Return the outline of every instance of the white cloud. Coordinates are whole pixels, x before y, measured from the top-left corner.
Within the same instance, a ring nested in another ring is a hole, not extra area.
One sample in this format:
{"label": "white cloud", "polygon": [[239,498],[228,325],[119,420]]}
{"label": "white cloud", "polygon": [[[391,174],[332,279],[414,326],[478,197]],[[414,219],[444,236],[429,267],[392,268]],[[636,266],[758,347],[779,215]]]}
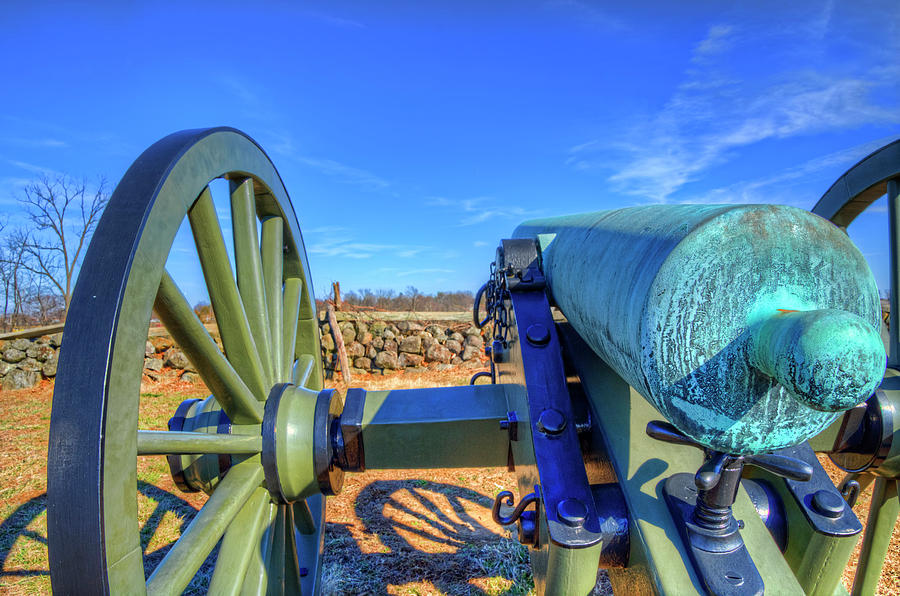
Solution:
{"label": "white cloud", "polygon": [[310,240],[307,249],[307,253],[329,257],[337,257],[359,259],[367,259],[376,256],[403,258],[412,258],[434,250],[432,247],[411,245],[360,242],[350,239],[332,239]]}
{"label": "white cloud", "polygon": [[571,13],[576,16],[580,24],[589,26],[609,31],[621,31],[627,29],[626,25],[621,19],[617,18],[605,11],[597,7],[599,3],[575,0],[549,0],[544,3],[545,8],[552,10],[563,11]]}
{"label": "white cloud", "polygon": [[722,53],[728,49],[732,42],[731,35],[733,28],[729,25],[714,25],[709,28],[707,36],[696,45],[692,57],[692,61],[696,62],[700,62],[705,59]]}
{"label": "white cloud", "polygon": [[69,143],[56,138],[37,138],[33,139],[23,138],[8,138],[1,139],[3,143],[25,147],[40,148],[60,148],[67,147]]}
{"label": "white cloud", "polygon": [[307,15],[311,17],[340,28],[355,29],[361,29],[367,27],[363,23],[355,20],[339,17],[324,13],[312,11],[307,11]]}
{"label": "white cloud", "polygon": [[520,220],[538,215],[541,212],[512,205],[499,205],[497,199],[489,197],[478,197],[469,199],[453,200],[442,197],[430,197],[425,204],[450,208],[455,211],[460,218],[457,226],[469,226],[486,222],[493,219],[503,219]]}
{"label": "white cloud", "polygon": [[45,167],[18,160],[7,160],[9,164],[32,173],[53,176],[62,175],[61,172]]}
{"label": "white cloud", "polygon": [[300,163],[316,169],[324,174],[338,178],[347,183],[378,190],[385,189],[391,185],[388,181],[366,170],[347,165],[334,160],[328,159],[317,158],[306,156],[293,156]]}
{"label": "white cloud", "polygon": [[219,81],[222,86],[234,96],[242,102],[248,107],[258,108],[261,102],[259,97],[250,84],[232,74],[221,76]]}
{"label": "white cloud", "polygon": [[[693,194],[678,201],[684,203],[774,203],[791,205],[810,210],[827,189],[828,180],[832,182],[860,160],[879,148],[897,139],[897,136],[891,136],[812,159],[798,165],[786,168],[770,176],[748,180],[743,180],[699,194]],[[824,178],[823,186],[811,194],[804,192],[808,187],[807,180]],[[865,213],[878,212],[878,207],[869,207]]]}
{"label": "white cloud", "polygon": [[323,158],[311,155],[299,147],[292,135],[277,130],[263,130],[259,137],[261,144],[272,154],[277,154],[328,176],[333,177],[345,183],[355,185],[370,190],[384,190],[392,185],[389,181],[367,170],[349,165],[333,159]]}
{"label": "white cloud", "polygon": [[[721,23],[710,26],[706,35],[695,47],[683,80],[660,110],[626,127],[624,132],[611,142],[601,143],[596,139],[571,147],[566,164],[577,170],[610,168],[614,171],[608,178],[616,190],[653,202],[667,202],[686,185],[714,166],[734,160],[743,148],[765,141],[857,128],[863,125],[900,123],[900,96],[895,69],[885,68],[882,54],[868,54],[858,59],[863,68],[853,71],[834,66],[826,59],[819,60],[820,68],[792,69],[772,67],[772,74],[742,73],[736,70],[775,34],[763,28],[755,30],[740,29]],[[802,29],[792,32],[798,39],[778,39],[788,54],[828,27],[830,12],[826,11],[812,31]]]}
{"label": "white cloud", "polygon": [[417,269],[400,271],[394,274],[398,277],[405,277],[417,275],[425,275],[441,273],[455,273],[455,271],[451,269],[439,268],[423,268],[421,269]]}

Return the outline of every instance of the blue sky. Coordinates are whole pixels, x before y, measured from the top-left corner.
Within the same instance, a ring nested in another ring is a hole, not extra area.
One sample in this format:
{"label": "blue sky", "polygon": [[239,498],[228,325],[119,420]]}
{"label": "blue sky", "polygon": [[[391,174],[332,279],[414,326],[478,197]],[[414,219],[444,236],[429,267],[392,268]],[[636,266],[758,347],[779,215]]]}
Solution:
{"label": "blue sky", "polygon": [[[416,287],[423,291],[476,289],[485,278],[498,241],[526,218],[660,202],[775,202],[809,208],[840,174],[866,154],[900,134],[900,3],[887,0],[840,2],[657,2],[597,3],[573,1],[470,3],[228,3],[6,3],[0,51],[5,86],[0,98],[0,208],[14,224],[21,185],[43,172],[107,178],[114,184],[142,150],[164,135],[183,128],[229,125],[246,131],[268,151],[286,183],[306,241],[317,296],[324,296],[335,279],[346,289]],[[885,206],[875,205],[849,230],[871,262],[881,287],[888,283]],[[201,298],[177,250],[170,261],[191,299]]]}

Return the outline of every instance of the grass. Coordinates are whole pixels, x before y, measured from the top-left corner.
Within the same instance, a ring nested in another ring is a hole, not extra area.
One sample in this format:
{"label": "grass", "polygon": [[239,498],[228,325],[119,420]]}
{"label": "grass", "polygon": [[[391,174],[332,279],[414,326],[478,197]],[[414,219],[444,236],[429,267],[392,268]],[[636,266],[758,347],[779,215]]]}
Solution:
{"label": "grass", "polygon": [[[508,537],[493,534],[473,537],[474,542],[449,545],[426,538],[407,537],[404,549],[382,543],[371,553],[361,554],[359,543],[341,529],[356,523],[370,525],[374,537],[382,528],[384,537],[401,535],[403,530],[393,533],[383,528],[408,526],[419,533],[441,525],[440,517],[430,510],[418,510],[419,518],[409,520],[383,501],[380,508],[368,507],[362,520],[352,512],[330,506],[326,534],[326,554],[323,560],[323,592],[330,594],[358,593],[373,590],[404,594],[464,593],[527,594],[532,588],[526,549]],[[52,386],[47,382],[34,389],[0,393],[0,590],[4,594],[45,594],[50,592],[47,552],[46,491],[46,453]],[[203,493],[183,493],[174,486],[164,457],[138,457],[138,487],[137,502],[141,543],[147,575],[159,563],[207,499]],[[164,429],[179,403],[185,399],[204,396],[203,387],[159,385],[140,393],[140,428]],[[469,495],[467,506],[482,516],[489,515],[490,498],[480,493],[477,473],[465,474],[457,487],[434,481],[442,472],[428,471],[428,478],[411,479],[409,488],[444,499],[467,500],[459,495]],[[469,374],[450,371],[432,375],[430,380],[402,373],[380,378],[368,374],[367,388],[405,388],[468,383]],[[204,593],[209,582],[216,554],[214,550],[185,593]],[[406,582],[410,565],[428,577],[452,570],[452,580]],[[384,560],[390,560],[391,574],[384,575]],[[373,554],[383,558],[377,561],[369,558]],[[378,577],[382,583],[370,583]]]}
{"label": "grass", "polygon": [[[489,469],[379,471],[347,476],[342,494],[329,500],[323,563],[323,590],[326,594],[371,593],[412,594],[529,594],[534,592],[527,550],[490,520],[490,504],[499,490],[514,489],[515,478],[504,469]],[[0,393],[0,594],[45,594],[50,592],[47,558],[46,482],[46,449],[52,388],[47,382],[33,389]],[[143,457],[138,460],[139,487],[137,498],[141,540],[148,572],[162,559],[207,498],[203,493],[183,493],[174,487],[163,457]],[[166,429],[166,422],[183,399],[203,396],[203,388],[175,385],[150,388],[141,394],[140,427]],[[370,389],[405,388],[468,383],[469,373],[449,371],[424,377],[400,373],[385,377],[367,375],[360,379]],[[900,527],[896,530],[878,594],[896,594],[900,588]],[[194,595],[205,592],[215,556],[214,551],[186,591]],[[870,489],[866,490],[854,510],[864,521]],[[608,581],[601,575],[595,593],[609,593]],[[847,586],[855,563],[852,559],[844,580]]]}

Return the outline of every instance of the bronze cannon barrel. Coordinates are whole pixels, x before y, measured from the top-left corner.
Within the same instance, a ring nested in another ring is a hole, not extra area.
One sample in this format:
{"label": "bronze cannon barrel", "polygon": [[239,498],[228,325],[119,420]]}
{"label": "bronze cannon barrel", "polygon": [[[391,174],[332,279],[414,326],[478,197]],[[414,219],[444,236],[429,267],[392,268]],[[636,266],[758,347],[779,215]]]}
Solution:
{"label": "bronze cannon barrel", "polygon": [[733,453],[761,453],[797,444],[819,433],[843,411],[868,398],[880,382],[885,368],[885,352],[880,336],[880,303],[875,281],[864,258],[843,231],[822,218],[797,208],[771,205],[655,205],[528,221],[516,228],[514,236],[539,240],[544,272],[555,303],[592,349],[680,430],[710,448]]}

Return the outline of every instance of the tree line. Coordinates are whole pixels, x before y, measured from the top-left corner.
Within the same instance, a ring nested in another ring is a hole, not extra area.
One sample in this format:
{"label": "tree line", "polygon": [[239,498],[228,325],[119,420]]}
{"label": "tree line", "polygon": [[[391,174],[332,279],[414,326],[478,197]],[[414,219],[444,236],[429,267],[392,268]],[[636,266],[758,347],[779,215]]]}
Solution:
{"label": "tree line", "polygon": [[71,299],[78,268],[96,225],[109,198],[106,181],[102,178],[95,184],[63,175],[42,175],[27,184],[16,198],[24,221],[14,224],[8,219],[0,222],[0,286],[3,292],[2,301],[3,311],[0,317],[0,328],[7,330],[64,321]]}
{"label": "tree line", "polygon": [[[450,311],[463,311],[472,309],[475,295],[470,291],[440,291],[433,294],[425,294],[413,286],[409,286],[404,290],[399,292],[392,289],[366,289],[342,291],[337,300],[343,310],[417,311],[421,312]],[[324,307],[325,302],[336,302],[333,289],[331,294],[324,300],[317,300],[319,308]]]}

